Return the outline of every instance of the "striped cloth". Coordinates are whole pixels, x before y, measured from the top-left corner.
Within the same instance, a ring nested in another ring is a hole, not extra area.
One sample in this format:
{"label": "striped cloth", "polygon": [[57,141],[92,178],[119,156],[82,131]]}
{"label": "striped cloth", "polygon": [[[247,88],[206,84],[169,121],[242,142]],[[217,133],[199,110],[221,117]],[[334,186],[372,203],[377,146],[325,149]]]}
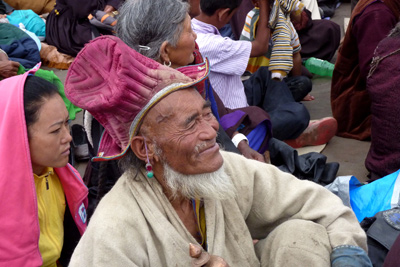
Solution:
{"label": "striped cloth", "polygon": [[209,79],[212,86],[222,101],[225,106],[232,109],[245,107],[248,106],[243,84],[241,80],[241,75],[245,72],[250,55],[252,46],[251,42],[245,41],[235,41],[229,38],[225,38],[221,36],[217,28],[212,25],[200,21],[196,19],[192,19],[192,27],[197,35],[196,41],[198,44],[200,52],[203,56],[208,58],[210,63],[210,70]]}
{"label": "striped cloth", "polygon": [[[272,72],[272,76],[282,78],[286,76],[289,73],[293,66],[293,54],[300,52],[301,46],[298,35],[290,20],[290,12],[283,12],[289,8],[295,12],[301,12],[304,6],[297,0],[275,0],[273,7],[270,14],[269,26],[273,31],[268,52],[263,56],[252,58],[249,61],[247,70],[253,73],[261,66],[269,66],[269,70]],[[248,13],[240,39],[242,40],[253,41],[255,38],[256,32],[256,28],[259,18],[259,8],[255,8]],[[283,2],[283,4],[279,6],[279,2]]]}

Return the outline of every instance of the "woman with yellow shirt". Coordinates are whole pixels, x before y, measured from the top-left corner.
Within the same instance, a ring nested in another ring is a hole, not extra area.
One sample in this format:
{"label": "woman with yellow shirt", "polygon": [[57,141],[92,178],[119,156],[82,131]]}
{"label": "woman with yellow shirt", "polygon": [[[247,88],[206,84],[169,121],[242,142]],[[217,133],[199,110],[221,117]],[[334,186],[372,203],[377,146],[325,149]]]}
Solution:
{"label": "woman with yellow shirt", "polygon": [[0,81],[0,237],[0,266],[67,266],[74,248],[86,227],[86,209],[88,205],[87,197],[88,191],[79,174],[72,166],[68,164],[71,138],[68,123],[68,112],[63,101],[54,85],[40,78],[33,76],[35,69],[24,74]]}

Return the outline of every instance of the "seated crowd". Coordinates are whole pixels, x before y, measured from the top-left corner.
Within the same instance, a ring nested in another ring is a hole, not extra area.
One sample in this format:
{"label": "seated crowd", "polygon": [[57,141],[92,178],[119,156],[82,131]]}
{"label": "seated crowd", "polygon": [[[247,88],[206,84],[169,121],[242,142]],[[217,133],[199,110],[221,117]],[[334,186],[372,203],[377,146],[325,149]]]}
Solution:
{"label": "seated crowd", "polygon": [[[371,147],[365,163],[372,182],[400,169],[398,135],[400,123],[396,112],[400,24],[400,3],[396,0],[359,0],[352,13],[348,29],[339,47],[340,27],[332,21],[319,19],[322,14],[315,0],[131,0],[46,1],[2,0],[0,4],[0,157],[0,219],[0,266],[338,266],[395,266],[400,264],[396,254],[400,249],[400,239],[391,242],[392,250],[378,260],[369,253],[370,239],[349,204],[324,187],[335,180],[339,164],[326,162],[326,156],[315,152],[299,155],[296,149],[327,144],[335,135],[362,140],[371,140]],[[312,74],[302,65],[305,59],[315,57],[330,61],[337,50],[338,54],[332,79],[331,100],[333,116],[310,122],[310,114],[302,101],[319,101],[312,96]],[[83,180],[74,165],[78,153],[89,159]],[[45,64],[68,70],[64,84],[52,71],[40,68]],[[84,109],[84,127],[70,128],[71,120]]]}

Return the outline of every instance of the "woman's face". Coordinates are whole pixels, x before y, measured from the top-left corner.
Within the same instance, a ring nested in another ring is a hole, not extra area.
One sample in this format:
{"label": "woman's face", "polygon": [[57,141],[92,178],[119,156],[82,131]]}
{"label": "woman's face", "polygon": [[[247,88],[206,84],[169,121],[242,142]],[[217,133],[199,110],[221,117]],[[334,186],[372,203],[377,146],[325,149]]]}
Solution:
{"label": "woman's face", "polygon": [[195,41],[197,37],[196,33],[192,30],[191,25],[191,20],[189,15],[187,15],[183,23],[183,29],[179,41],[175,47],[169,46],[167,50],[168,56],[171,63],[171,67],[174,68],[185,66],[192,63],[194,61],[194,57],[193,53],[195,48]]}
{"label": "woman's face", "polygon": [[40,107],[38,119],[35,123],[28,127],[30,152],[33,170],[35,174],[40,175],[45,167],[64,167],[68,162],[70,150],[70,143],[72,138],[69,132],[69,124],[68,126],[69,115],[62,98],[57,94],[45,100],[44,104]]}

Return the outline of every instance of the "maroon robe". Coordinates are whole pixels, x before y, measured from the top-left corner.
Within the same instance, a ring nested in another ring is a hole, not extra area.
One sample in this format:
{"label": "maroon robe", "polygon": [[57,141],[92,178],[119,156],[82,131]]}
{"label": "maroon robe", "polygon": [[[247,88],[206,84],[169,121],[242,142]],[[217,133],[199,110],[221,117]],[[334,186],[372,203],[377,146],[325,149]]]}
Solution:
{"label": "maroon robe", "polygon": [[400,252],[400,235],[399,235],[396,240],[395,242],[390,249],[385,259],[383,267],[396,267],[400,266],[400,256],[399,258]]}
{"label": "maroon robe", "polygon": [[397,0],[385,0],[385,2],[378,0],[360,0],[353,11],[342,46],[339,48],[338,55],[332,79],[331,96],[331,100],[332,112],[338,123],[338,136],[363,140],[369,140],[371,133],[371,114],[370,109],[371,103],[370,98],[366,89],[366,78],[369,71],[369,65],[372,59],[373,53],[376,47],[381,40],[387,36],[390,31],[398,22],[399,12]]}
{"label": "maroon robe", "polygon": [[366,167],[371,173],[371,178],[381,178],[400,169],[400,67],[400,22],[390,36],[382,40],[377,46],[371,66],[371,70],[367,80],[367,90],[371,98],[371,111],[372,115],[371,126],[371,146],[365,162]]}

